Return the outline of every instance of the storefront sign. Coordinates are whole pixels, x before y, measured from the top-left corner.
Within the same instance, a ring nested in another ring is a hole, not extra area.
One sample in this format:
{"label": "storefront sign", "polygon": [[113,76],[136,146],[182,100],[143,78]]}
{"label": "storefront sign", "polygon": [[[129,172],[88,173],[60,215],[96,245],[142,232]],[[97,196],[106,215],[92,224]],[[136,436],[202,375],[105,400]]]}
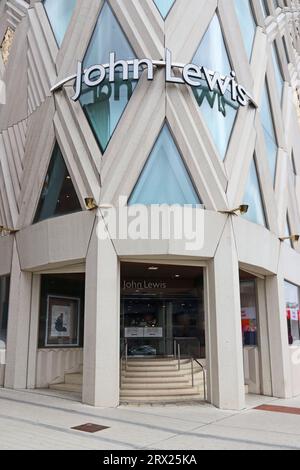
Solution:
{"label": "storefront sign", "polygon": [[198,87],[203,86],[203,80],[211,92],[217,89],[221,96],[224,96],[226,92],[229,92],[232,100],[241,106],[247,106],[250,102],[255,108],[257,105],[251,96],[244,87],[237,83],[236,79],[236,75],[233,70],[229,76],[223,76],[218,72],[213,72],[202,66],[191,64],[186,65],[172,62],[172,54],[170,50],[166,48],[165,55],[165,60],[155,61],[150,59],[116,60],[116,56],[115,52],[110,53],[109,64],[96,64],[84,70],[82,62],[78,62],[77,69],[77,73],[64,79],[51,88],[51,92],[54,92],[61,88],[64,84],[75,79],[75,93],[72,99],[76,101],[81,97],[83,84],[87,87],[96,87],[107,82],[112,83],[116,82],[117,78],[126,81],[139,79],[141,72],[147,71],[147,79],[151,82],[154,78],[154,68],[165,68],[165,78],[166,82],[176,84],[186,84],[192,87]]}
{"label": "storefront sign", "polygon": [[137,280],[126,280],[125,282],[124,280],[122,286],[123,290],[164,290],[168,287],[166,282],[160,281],[151,281],[145,280],[141,281]]}

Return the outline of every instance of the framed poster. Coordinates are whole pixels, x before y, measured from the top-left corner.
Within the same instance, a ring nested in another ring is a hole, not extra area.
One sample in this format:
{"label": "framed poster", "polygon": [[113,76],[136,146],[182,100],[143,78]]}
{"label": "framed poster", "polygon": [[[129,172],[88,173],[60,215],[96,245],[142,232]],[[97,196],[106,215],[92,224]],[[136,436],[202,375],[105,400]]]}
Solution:
{"label": "framed poster", "polygon": [[49,295],[47,299],[46,335],[46,339],[45,343],[46,347],[78,347],[80,342],[79,333],[80,311],[80,298],[55,296]]}

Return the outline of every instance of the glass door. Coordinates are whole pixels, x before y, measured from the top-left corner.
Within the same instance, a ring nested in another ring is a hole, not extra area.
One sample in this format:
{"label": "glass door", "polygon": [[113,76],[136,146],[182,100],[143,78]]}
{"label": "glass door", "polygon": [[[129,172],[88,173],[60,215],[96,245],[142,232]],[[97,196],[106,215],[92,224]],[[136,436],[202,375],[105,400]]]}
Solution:
{"label": "glass door", "polygon": [[205,357],[205,327],[204,312],[200,307],[201,302],[195,298],[175,298],[171,299],[151,298],[140,296],[142,297],[123,297],[121,307],[121,347],[122,355],[125,351],[125,344],[128,344],[128,356],[144,356],[169,357],[174,355],[175,351],[175,342],[180,345],[180,349],[182,357],[188,357],[192,356],[199,359]]}

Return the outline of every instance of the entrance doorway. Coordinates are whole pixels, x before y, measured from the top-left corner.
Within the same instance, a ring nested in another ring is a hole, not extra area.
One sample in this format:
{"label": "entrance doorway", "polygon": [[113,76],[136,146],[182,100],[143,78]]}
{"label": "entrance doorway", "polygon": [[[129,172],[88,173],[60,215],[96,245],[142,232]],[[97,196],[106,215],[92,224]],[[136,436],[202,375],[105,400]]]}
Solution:
{"label": "entrance doorway", "polygon": [[259,330],[258,307],[257,284],[257,279],[254,275],[241,271],[240,272],[240,283],[241,305],[242,334],[243,342],[243,348],[244,370],[246,393],[261,394],[261,363],[259,341]]}
{"label": "entrance doorway", "polygon": [[177,356],[179,354],[183,357],[192,357],[196,359],[202,359],[206,358],[205,349],[205,323],[203,277],[203,269],[197,267],[134,263],[123,263],[121,269],[121,350],[123,355],[126,348],[129,357],[150,357],[157,358]]}

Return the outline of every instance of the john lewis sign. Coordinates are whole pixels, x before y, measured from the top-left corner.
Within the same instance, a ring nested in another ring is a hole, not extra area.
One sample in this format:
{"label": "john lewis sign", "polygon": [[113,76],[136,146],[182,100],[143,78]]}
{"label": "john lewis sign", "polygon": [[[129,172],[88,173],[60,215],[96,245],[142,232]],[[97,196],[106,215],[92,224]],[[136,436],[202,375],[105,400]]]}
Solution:
{"label": "john lewis sign", "polygon": [[157,61],[149,59],[117,60],[114,52],[110,53],[109,63],[94,65],[86,69],[83,68],[83,62],[78,62],[77,69],[77,73],[64,79],[51,88],[51,92],[54,92],[70,81],[75,80],[75,93],[72,98],[75,102],[81,97],[83,84],[87,87],[96,87],[101,85],[107,80],[111,83],[115,83],[117,76],[120,80],[120,72],[123,81],[128,81],[129,79],[138,80],[142,72],[147,72],[147,79],[151,82],[154,78],[154,72],[155,68],[165,68],[165,76],[166,82],[176,84],[186,84],[192,87],[198,87],[203,86],[203,82],[207,84],[208,89],[212,92],[217,89],[222,97],[229,91],[232,101],[242,106],[246,106],[250,104],[257,107],[256,103],[251,96],[243,86],[237,83],[235,71],[232,71],[229,76],[223,76],[218,72],[212,72],[205,67],[193,64],[189,64],[185,65],[172,62],[172,54],[170,50],[165,49],[165,61]]}

